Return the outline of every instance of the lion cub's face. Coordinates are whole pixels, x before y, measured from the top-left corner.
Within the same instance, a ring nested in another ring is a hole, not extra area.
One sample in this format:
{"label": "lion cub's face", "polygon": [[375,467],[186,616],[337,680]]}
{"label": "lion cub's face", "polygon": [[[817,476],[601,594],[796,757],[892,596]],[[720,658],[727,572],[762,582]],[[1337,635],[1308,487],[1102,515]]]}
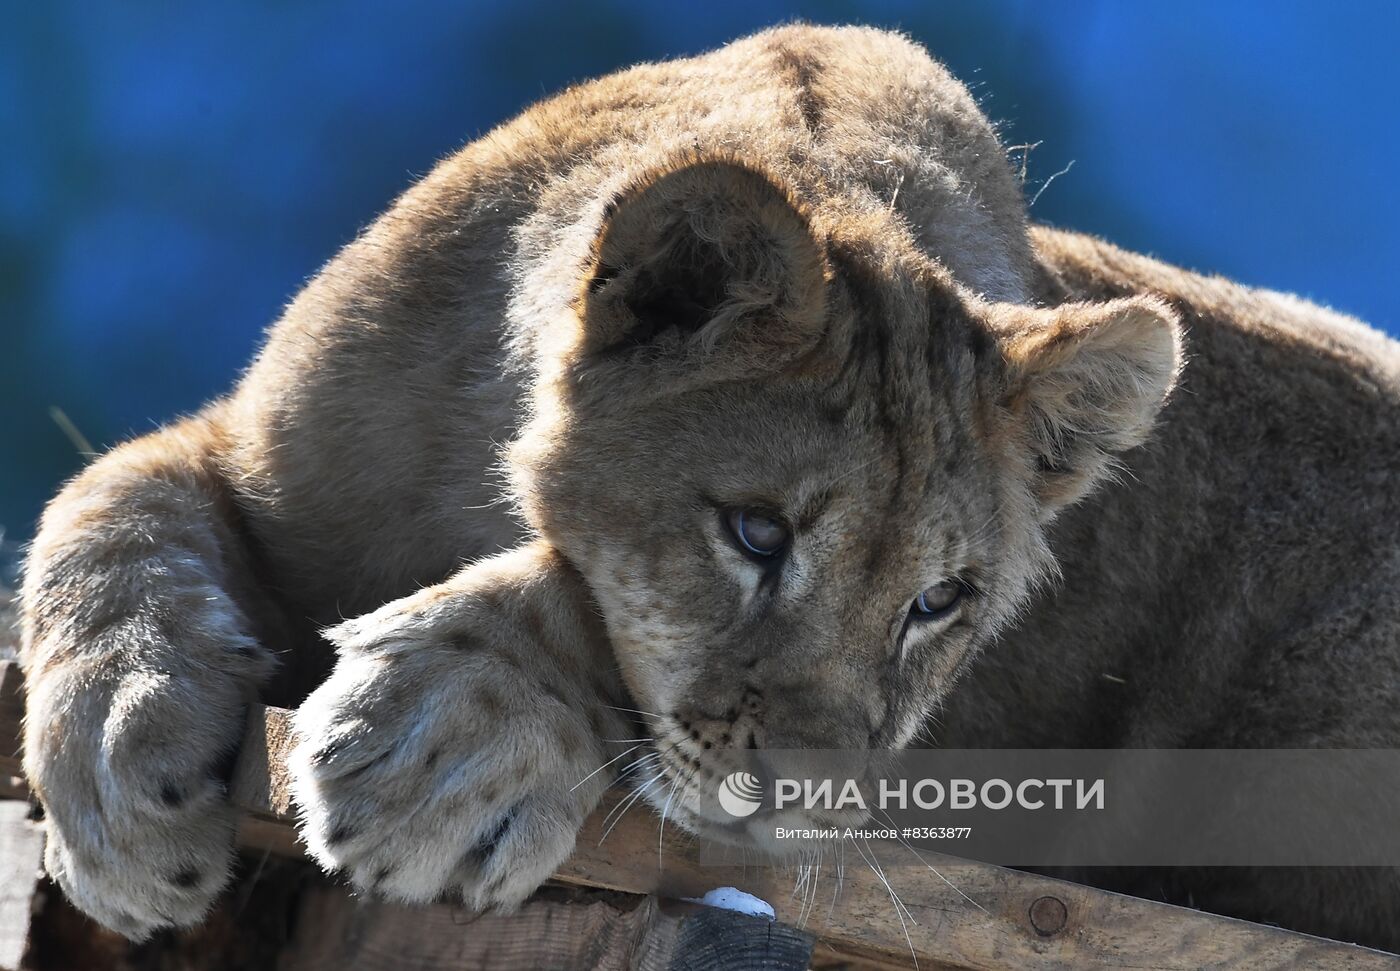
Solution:
{"label": "lion cub's face", "polygon": [[[746,748],[891,749],[908,743],[978,649],[1006,622],[1050,563],[1042,531],[1057,509],[1085,492],[1114,454],[1141,441],[1174,379],[1178,354],[1175,326],[1163,308],[1143,300],[1045,311],[982,304],[957,290],[883,215],[803,215],[770,180],[734,164],[711,162],[677,167],[610,206],[577,307],[578,328],[540,385],[537,417],[512,450],[528,515],[586,576],[606,620],[621,670],[662,758],[656,769],[709,795]],[[729,823],[707,799],[672,796],[669,812],[696,828]],[[673,787],[657,783],[648,791],[665,800]]]}

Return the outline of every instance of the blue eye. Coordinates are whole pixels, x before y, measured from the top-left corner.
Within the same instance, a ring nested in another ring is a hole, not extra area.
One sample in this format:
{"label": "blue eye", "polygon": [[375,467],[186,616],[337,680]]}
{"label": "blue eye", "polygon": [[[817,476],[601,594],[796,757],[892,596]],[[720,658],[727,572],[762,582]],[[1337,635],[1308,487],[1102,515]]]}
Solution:
{"label": "blue eye", "polygon": [[736,543],[743,551],[755,557],[770,558],[782,552],[790,540],[790,533],[787,527],[778,519],[761,511],[752,509],[731,509],[725,512],[725,520]]}
{"label": "blue eye", "polygon": [[920,620],[936,619],[947,615],[958,605],[965,591],[962,584],[954,580],[945,580],[922,591],[915,599],[911,607],[911,615]]}

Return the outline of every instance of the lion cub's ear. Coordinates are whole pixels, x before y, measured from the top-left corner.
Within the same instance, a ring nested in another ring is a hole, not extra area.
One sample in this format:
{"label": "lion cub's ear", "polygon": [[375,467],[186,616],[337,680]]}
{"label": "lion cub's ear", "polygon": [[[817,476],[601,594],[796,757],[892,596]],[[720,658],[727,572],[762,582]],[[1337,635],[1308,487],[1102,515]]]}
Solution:
{"label": "lion cub's ear", "polygon": [[1164,304],[1152,298],[1131,298],[1100,304],[1071,304],[1045,311],[1017,308],[1002,341],[1010,372],[1008,404],[1021,419],[1037,466],[1037,490],[1048,520],[1060,508],[1082,497],[1112,465],[1117,455],[1144,442],[1165,400],[1175,384],[1182,359],[1180,328],[1174,313]]}
{"label": "lion cub's ear", "polygon": [[825,258],[808,222],[792,199],[771,178],[731,161],[691,161],[650,175],[621,193],[607,209],[580,295],[584,355],[645,346],[658,350],[678,349],[691,343],[710,349],[729,341],[739,342],[748,356],[808,343],[821,328],[825,301]]}

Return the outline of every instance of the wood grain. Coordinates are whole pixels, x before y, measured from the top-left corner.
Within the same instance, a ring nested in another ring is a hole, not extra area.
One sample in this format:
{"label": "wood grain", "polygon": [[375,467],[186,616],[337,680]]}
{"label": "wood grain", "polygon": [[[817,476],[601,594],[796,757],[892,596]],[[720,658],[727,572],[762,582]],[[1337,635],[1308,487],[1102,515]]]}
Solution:
{"label": "wood grain", "polygon": [[[616,801],[611,799],[585,823],[573,858],[554,876],[561,884],[675,898],[692,897],[719,886],[736,886],[773,904],[780,920],[819,936],[818,957],[827,962],[845,956],[899,967],[917,953],[921,968],[1046,969],[1150,968],[1189,971],[1208,969],[1400,969],[1400,957],[969,861],[926,854],[936,872],[911,866],[885,871],[909,916],[902,923],[885,884],[868,870],[847,865],[839,895],[833,898],[833,874],[823,874],[817,893],[822,902],[808,911],[793,894],[794,874],[766,868],[734,869],[704,865],[683,835],[668,827],[663,837],[653,814],[638,808],[626,813],[604,840],[603,817]],[[283,763],[290,744],[288,711],[259,707],[251,718],[231,793],[246,814],[240,836],[251,845],[287,854],[297,853]],[[17,668],[0,663],[0,753],[17,751],[19,717]],[[0,772],[19,772],[16,758],[0,758]],[[1046,914],[1062,924],[1045,934]],[[1033,911],[1041,917],[1041,930],[1032,922]]]}

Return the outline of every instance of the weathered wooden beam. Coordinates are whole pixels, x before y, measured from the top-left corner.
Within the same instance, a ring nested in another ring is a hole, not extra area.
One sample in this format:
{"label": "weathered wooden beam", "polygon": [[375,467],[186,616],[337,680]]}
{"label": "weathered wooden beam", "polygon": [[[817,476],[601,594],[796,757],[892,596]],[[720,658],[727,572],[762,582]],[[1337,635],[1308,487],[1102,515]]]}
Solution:
{"label": "weathered wooden beam", "polygon": [[694,906],[677,911],[664,909],[658,899],[593,890],[540,894],[511,915],[466,915],[461,908],[442,904],[412,908],[371,900],[360,900],[320,887],[301,895],[294,935],[278,959],[279,971],[382,971],[406,967],[427,971],[456,971],[463,968],[490,968],[494,971],[594,971],[601,968],[613,971],[807,971],[815,941],[810,935],[767,920]]}
{"label": "weathered wooden beam", "polygon": [[[920,868],[888,869],[886,875],[903,904],[904,920],[884,882],[871,872],[850,866],[833,903],[834,874],[822,874],[821,903],[807,907],[793,892],[794,875],[767,868],[727,869],[701,864],[685,837],[669,827],[663,837],[652,814],[639,809],[626,813],[604,841],[603,814],[617,803],[611,799],[586,822],[573,857],[555,876],[563,884],[674,898],[695,897],[716,886],[733,885],[773,903],[780,921],[803,927],[819,937],[818,956],[845,955],[898,967],[916,952],[921,968],[1007,969],[1040,968],[1086,969],[1127,967],[1173,969],[1307,968],[1400,969],[1400,957],[983,864],[934,855],[924,857],[937,873]],[[248,844],[288,854],[297,853],[284,765],[290,742],[290,712],[260,707],[251,716],[231,795],[246,814],[240,835]],[[17,668],[0,664],[0,753],[17,752],[21,708]],[[19,772],[16,757],[0,758],[0,772]]]}
{"label": "weathered wooden beam", "polygon": [[44,840],[42,827],[28,818],[28,807],[23,801],[0,802],[0,971],[19,971],[27,948],[30,929],[41,872]]}

